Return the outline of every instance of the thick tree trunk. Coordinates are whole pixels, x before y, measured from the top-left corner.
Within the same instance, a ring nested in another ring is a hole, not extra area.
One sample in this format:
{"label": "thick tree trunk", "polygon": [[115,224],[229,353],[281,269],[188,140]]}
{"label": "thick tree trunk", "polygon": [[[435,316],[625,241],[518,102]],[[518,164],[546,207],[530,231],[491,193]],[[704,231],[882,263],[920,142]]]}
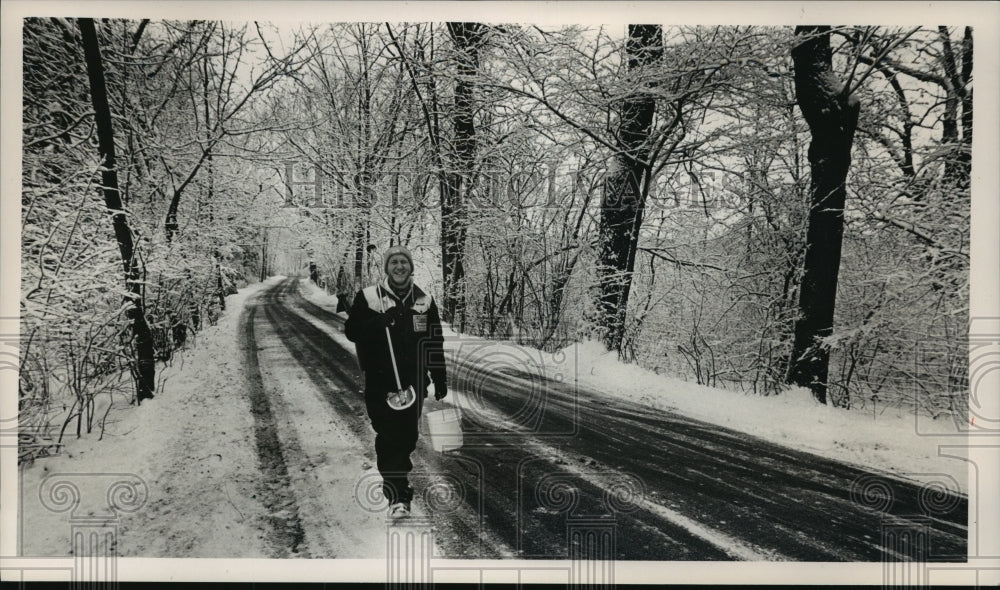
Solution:
{"label": "thick tree trunk", "polygon": [[133,369],[139,403],[154,396],[155,386],[155,368],[153,338],[152,333],[145,317],[142,284],[143,269],[136,253],[126,215],[123,209],[118,184],[112,122],[105,83],[103,64],[94,21],[88,18],[78,20],[91,90],[91,96],[95,114],[99,148],[103,161],[102,178],[103,191],[107,209],[112,212],[112,221],[122,260],[127,291],[132,305],[128,313],[132,323],[136,364]]}
{"label": "thick tree trunk", "polygon": [[464,329],[465,321],[465,277],[464,264],[467,223],[464,204],[473,187],[477,140],[474,119],[474,78],[479,70],[478,55],[483,39],[483,26],[478,23],[449,22],[446,27],[459,54],[456,66],[458,73],[455,83],[454,112],[453,122],[454,130],[455,171],[445,171],[441,184],[441,231],[444,295],[444,314],[446,320]]}
{"label": "thick tree trunk", "polygon": [[962,107],[962,141],[965,149],[962,153],[963,172],[968,178],[971,173],[971,152],[973,132],[973,89],[971,85],[973,68],[973,36],[971,27],[965,27],[962,48],[962,55],[961,78],[963,84]]}
{"label": "thick tree trunk", "polygon": [[367,277],[365,271],[365,252],[366,242],[365,238],[364,225],[361,220],[354,221],[353,236],[354,247],[353,256],[353,262],[355,285],[357,291],[366,286]]}
{"label": "thick tree trunk", "polygon": [[[609,350],[620,351],[624,332],[627,306],[631,284],[648,180],[649,167],[646,161],[649,153],[648,142],[655,110],[654,99],[637,92],[624,99],[619,126],[618,146],[619,150],[615,157],[616,169],[606,178],[599,227],[599,292],[597,304],[604,343]],[[626,46],[629,73],[635,72],[659,60],[662,55],[662,27],[658,25],[629,25],[629,36]]]}
{"label": "thick tree trunk", "polygon": [[462,312],[464,297],[464,252],[465,232],[461,196],[462,176],[447,171],[439,180],[439,189],[441,196],[441,241],[444,301],[443,309],[444,319],[453,324],[458,325],[462,323]]}
{"label": "thick tree trunk", "polygon": [[945,102],[946,107],[943,121],[942,143],[954,147],[955,153],[945,163],[944,179],[949,186],[959,190],[968,190],[971,183],[972,97],[971,79],[973,60],[973,45],[971,28],[966,27],[959,53],[955,52],[952,45],[948,28],[941,26],[939,30],[943,50],[940,58],[945,72],[944,80],[946,93]]}
{"label": "thick tree trunk", "polygon": [[225,302],[226,292],[223,278],[222,263],[222,256],[221,251],[217,250],[213,252],[214,265],[216,278],[216,295],[221,310],[226,311],[226,300]]}
{"label": "thick tree trunk", "polygon": [[829,357],[828,350],[819,345],[819,339],[830,335],[832,331],[844,225],[843,213],[846,197],[845,181],[851,162],[851,149],[858,119],[860,103],[853,95],[845,95],[844,87],[832,72],[832,52],[830,47],[829,26],[801,26],[794,31],[800,42],[791,51],[794,64],[796,99],[813,136],[808,151],[811,174],[811,203],[806,240],[806,251],[799,297],[799,317],[795,323],[793,348],[788,379],[790,383],[809,387],[818,401],[826,403]]}

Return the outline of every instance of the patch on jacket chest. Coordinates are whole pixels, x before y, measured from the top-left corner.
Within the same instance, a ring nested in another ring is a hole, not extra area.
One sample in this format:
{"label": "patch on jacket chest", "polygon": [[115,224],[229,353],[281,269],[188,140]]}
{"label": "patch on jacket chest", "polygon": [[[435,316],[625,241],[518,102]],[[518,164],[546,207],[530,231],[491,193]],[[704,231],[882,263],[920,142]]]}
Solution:
{"label": "patch on jacket chest", "polygon": [[412,308],[415,313],[420,314],[425,314],[429,309],[432,301],[430,297],[425,295],[421,295],[423,296],[417,297]]}

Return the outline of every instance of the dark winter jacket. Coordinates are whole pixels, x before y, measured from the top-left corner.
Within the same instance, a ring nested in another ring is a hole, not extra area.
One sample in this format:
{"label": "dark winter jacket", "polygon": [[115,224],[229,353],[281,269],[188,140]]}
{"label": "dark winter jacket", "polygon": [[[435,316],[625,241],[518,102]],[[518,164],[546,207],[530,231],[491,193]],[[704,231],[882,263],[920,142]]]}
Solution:
{"label": "dark winter jacket", "polygon": [[[438,309],[432,297],[415,285],[401,301],[384,282],[357,293],[345,325],[345,334],[356,346],[359,363],[365,375],[367,395],[381,395],[397,388],[386,338],[385,324],[380,308],[388,309],[398,306],[403,308],[401,318],[388,328],[391,336],[402,388],[413,385],[418,395],[425,395],[428,384],[433,381],[439,391],[444,385],[446,377],[442,331]],[[377,301],[381,296],[381,304],[370,305],[365,290]]]}

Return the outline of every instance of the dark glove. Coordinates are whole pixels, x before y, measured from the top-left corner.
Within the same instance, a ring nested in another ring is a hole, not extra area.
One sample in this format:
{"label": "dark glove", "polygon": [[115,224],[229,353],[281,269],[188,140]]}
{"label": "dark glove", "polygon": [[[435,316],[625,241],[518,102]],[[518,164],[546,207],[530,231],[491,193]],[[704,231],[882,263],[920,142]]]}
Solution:
{"label": "dark glove", "polygon": [[446,382],[443,381],[439,383],[435,383],[435,400],[439,401],[447,396],[447,387]]}
{"label": "dark glove", "polygon": [[382,314],[381,320],[384,326],[393,326],[403,318],[404,311],[401,307],[395,306],[388,309]]}

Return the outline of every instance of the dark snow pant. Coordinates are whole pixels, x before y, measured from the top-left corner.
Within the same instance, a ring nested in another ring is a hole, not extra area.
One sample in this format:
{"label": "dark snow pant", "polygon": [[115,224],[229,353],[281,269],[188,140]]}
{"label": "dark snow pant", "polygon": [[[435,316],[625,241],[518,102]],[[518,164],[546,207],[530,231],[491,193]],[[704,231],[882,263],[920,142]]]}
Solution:
{"label": "dark snow pant", "polygon": [[368,393],[366,397],[366,406],[371,423],[376,433],[375,443],[377,459],[377,468],[383,479],[382,490],[390,504],[401,501],[410,502],[413,496],[413,491],[409,484],[407,476],[412,469],[411,454],[415,449],[418,436],[418,424],[421,402],[420,398],[409,408],[399,411],[389,408],[385,400],[385,395]]}

